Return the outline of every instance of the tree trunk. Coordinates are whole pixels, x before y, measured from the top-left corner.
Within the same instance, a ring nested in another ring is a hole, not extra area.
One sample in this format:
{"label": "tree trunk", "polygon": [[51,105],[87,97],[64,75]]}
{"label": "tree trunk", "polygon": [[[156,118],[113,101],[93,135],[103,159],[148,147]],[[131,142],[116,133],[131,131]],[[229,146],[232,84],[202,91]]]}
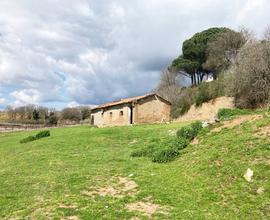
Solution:
{"label": "tree trunk", "polygon": [[204,75],[202,72],[200,75],[200,80],[202,83]]}

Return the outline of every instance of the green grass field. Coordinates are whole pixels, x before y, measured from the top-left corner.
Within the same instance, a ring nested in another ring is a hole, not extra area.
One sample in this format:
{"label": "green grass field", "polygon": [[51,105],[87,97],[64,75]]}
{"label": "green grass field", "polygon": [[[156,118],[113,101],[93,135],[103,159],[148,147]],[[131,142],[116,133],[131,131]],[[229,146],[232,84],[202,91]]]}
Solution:
{"label": "green grass field", "polygon": [[[269,136],[259,135],[253,135],[270,125],[270,118],[265,115],[261,120],[246,122],[233,128],[227,128],[217,132],[211,132],[206,129],[199,136],[200,144],[190,145],[182,151],[179,157],[172,162],[164,164],[153,163],[149,158],[134,158],[130,156],[132,152],[154,142],[158,137],[167,138],[172,130],[180,128],[183,124],[177,123],[162,125],[152,125],[112,128],[92,128],[87,126],[67,128],[51,129],[51,136],[46,138],[24,144],[18,143],[21,139],[36,132],[0,133],[0,219],[144,219],[270,219],[270,148]],[[129,209],[129,205],[141,202],[151,207],[153,214]],[[248,167],[254,171],[253,182],[247,182],[243,177]],[[102,189],[110,189],[110,187],[118,190],[118,194],[102,194]],[[124,184],[119,183],[119,177],[129,181],[131,188],[124,190]],[[260,186],[263,192],[257,193]]]}

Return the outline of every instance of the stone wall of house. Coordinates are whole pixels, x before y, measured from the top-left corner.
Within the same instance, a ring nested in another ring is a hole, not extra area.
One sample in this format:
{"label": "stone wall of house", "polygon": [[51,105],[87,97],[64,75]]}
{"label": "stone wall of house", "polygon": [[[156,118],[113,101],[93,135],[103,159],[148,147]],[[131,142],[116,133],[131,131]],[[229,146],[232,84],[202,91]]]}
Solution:
{"label": "stone wall of house", "polygon": [[126,104],[122,104],[124,105],[119,105],[110,107],[108,108],[103,111],[102,109],[97,111],[97,112],[92,113],[92,115],[94,118],[94,125],[95,125],[99,127],[108,126],[112,126],[129,125],[130,123],[130,114],[131,112],[129,106]]}
{"label": "stone wall of house", "polygon": [[167,122],[170,121],[171,105],[156,96],[152,96],[145,99],[139,100],[136,104],[133,110],[134,116],[134,124],[153,123]]}
{"label": "stone wall of house", "polygon": [[[171,105],[159,98],[160,97],[153,96],[140,100],[138,100],[133,107],[133,124],[155,123],[166,122],[170,121]],[[96,110],[90,116],[93,117],[94,125],[99,126],[97,127],[114,126],[129,125],[131,121],[131,103],[127,104],[112,106],[107,108],[103,110],[102,109]]]}

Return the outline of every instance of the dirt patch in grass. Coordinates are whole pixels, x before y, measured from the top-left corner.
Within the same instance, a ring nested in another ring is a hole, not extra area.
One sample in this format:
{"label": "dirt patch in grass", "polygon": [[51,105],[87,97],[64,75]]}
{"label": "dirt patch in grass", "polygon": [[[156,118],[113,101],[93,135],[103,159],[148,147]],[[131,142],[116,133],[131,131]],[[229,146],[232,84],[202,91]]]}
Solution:
{"label": "dirt patch in grass", "polygon": [[81,193],[84,195],[92,197],[99,196],[106,197],[104,196],[109,196],[118,198],[122,198],[123,196],[120,191],[111,186],[107,186],[107,187],[100,188],[91,190],[91,188],[89,191],[87,190],[82,191]]}
{"label": "dirt patch in grass", "polygon": [[131,203],[126,205],[126,207],[128,210],[128,211],[132,212],[136,211],[141,213],[141,214],[150,218],[152,217],[152,215],[159,213],[164,215],[168,214],[168,209],[159,205],[151,203],[152,202],[148,202],[138,201],[140,202]]}
{"label": "dirt patch in grass", "polygon": [[241,124],[245,122],[251,122],[256,121],[262,118],[262,115],[244,115],[242,116],[241,116],[232,120],[227,121],[223,122],[223,124],[219,127],[212,129],[212,132],[219,132],[223,129],[228,128],[232,128]]}
{"label": "dirt patch in grass", "polygon": [[123,192],[127,192],[131,193],[136,191],[135,190],[138,186],[135,182],[131,180],[126,177],[119,177],[119,185],[121,186],[120,190]]}
{"label": "dirt patch in grass", "polygon": [[199,144],[199,139],[198,138],[194,138],[191,142],[191,145],[195,145]]}
{"label": "dirt patch in grass", "polygon": [[132,145],[137,143],[139,142],[135,139],[133,140],[130,142],[129,141],[129,145]]}
{"label": "dirt patch in grass", "polygon": [[262,138],[269,137],[270,135],[270,125],[263,127],[258,130],[254,135],[254,136],[259,137],[264,137]]}
{"label": "dirt patch in grass", "polygon": [[99,196],[106,197],[104,196],[109,196],[117,198],[122,198],[128,195],[131,196],[132,196],[137,192],[136,188],[139,186],[133,181],[126,177],[119,177],[118,176],[116,184],[114,178],[112,179],[111,180],[108,186],[103,187],[95,189],[85,190],[81,192],[84,195],[94,197]]}
{"label": "dirt patch in grass", "polygon": [[255,158],[253,162],[251,163],[255,165],[260,164],[265,164],[269,166],[270,166],[270,159],[269,159],[262,157],[257,157],[259,158]]}
{"label": "dirt patch in grass", "polygon": [[67,216],[69,217],[61,218],[61,220],[79,220],[80,218],[76,216]]}
{"label": "dirt patch in grass", "polygon": [[29,217],[29,219],[39,219],[41,215],[44,219],[53,219],[54,208],[52,207],[44,207],[36,209],[34,212],[33,211]]}
{"label": "dirt patch in grass", "polygon": [[60,203],[59,208],[68,209],[76,209],[77,207],[77,205],[69,205],[61,204]]}

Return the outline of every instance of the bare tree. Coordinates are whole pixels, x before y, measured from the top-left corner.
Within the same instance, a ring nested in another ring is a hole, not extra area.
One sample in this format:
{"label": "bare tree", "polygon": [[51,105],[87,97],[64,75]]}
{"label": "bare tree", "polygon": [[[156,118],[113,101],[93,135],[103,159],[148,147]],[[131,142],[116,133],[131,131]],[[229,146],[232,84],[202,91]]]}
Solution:
{"label": "bare tree", "polygon": [[44,123],[46,120],[49,116],[49,109],[46,107],[41,106],[37,106],[36,108],[39,113],[40,118]]}
{"label": "bare tree", "polygon": [[270,24],[265,30],[263,38],[265,40],[270,41]]}
{"label": "bare tree", "polygon": [[242,108],[254,108],[265,104],[269,101],[270,89],[270,41],[254,41],[248,43],[241,49],[237,58],[237,62],[233,65],[229,72],[227,84],[228,89],[235,98],[236,106]]}
{"label": "bare tree", "polygon": [[172,104],[176,103],[179,98],[181,91],[182,86],[181,85],[181,79],[179,78],[180,76],[176,72],[172,72],[168,70],[166,70],[162,72],[159,84],[156,90],[157,93],[171,102]]}
{"label": "bare tree", "polygon": [[241,34],[244,38],[246,42],[248,42],[255,41],[256,39],[256,33],[252,30],[244,26],[241,26],[239,29],[239,33],[241,33]]}
{"label": "bare tree", "polygon": [[91,114],[91,108],[87,106],[78,106],[80,107],[76,107],[81,111],[82,119],[82,120],[89,119]]}
{"label": "bare tree", "polygon": [[5,111],[7,115],[7,119],[10,121],[12,121],[16,119],[16,114],[13,108],[11,107],[13,106],[7,106],[5,110]]}
{"label": "bare tree", "polygon": [[66,120],[74,121],[78,121],[82,120],[82,114],[80,110],[80,109],[73,107],[75,108],[64,108],[61,112],[61,119]]}

